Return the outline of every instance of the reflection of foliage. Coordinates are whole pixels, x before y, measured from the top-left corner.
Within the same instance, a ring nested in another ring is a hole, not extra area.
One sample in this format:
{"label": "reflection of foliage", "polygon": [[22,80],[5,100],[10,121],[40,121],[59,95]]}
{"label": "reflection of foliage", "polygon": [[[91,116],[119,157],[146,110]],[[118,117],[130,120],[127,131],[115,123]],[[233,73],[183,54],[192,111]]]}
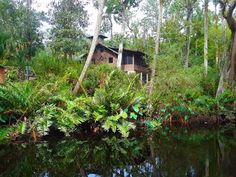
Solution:
{"label": "reflection of foliage", "polygon": [[[199,131],[191,133],[185,129],[181,130],[170,129],[164,132],[167,134],[153,133],[148,135],[144,135],[128,139],[120,139],[116,137],[92,137],[80,140],[74,139],[67,139],[57,142],[53,141],[47,142],[43,142],[39,144],[19,145],[0,145],[0,159],[2,162],[0,168],[0,176],[39,176],[46,172],[51,176],[75,176],[82,172],[97,174],[105,176],[110,176],[114,175],[119,176],[125,174],[135,176],[151,176],[154,174],[159,174],[159,176],[184,176],[192,171],[199,176],[204,176],[205,170],[205,159],[209,158],[211,167],[210,176],[217,176],[218,173],[224,175],[229,173],[223,173],[224,166],[217,164],[219,163],[220,153],[218,145],[219,139],[225,148],[225,160],[229,161],[232,160],[230,153],[235,153],[234,145],[236,140],[231,135],[234,130],[230,129],[223,131]],[[154,154],[150,153],[152,150]],[[181,164],[179,162],[181,158]]]}

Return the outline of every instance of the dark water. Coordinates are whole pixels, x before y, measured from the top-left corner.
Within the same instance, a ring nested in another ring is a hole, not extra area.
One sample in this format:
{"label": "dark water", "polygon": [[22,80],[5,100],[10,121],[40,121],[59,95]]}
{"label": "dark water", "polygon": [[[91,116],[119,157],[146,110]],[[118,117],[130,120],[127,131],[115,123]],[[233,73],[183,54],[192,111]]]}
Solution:
{"label": "dark water", "polygon": [[103,176],[116,177],[114,176],[140,177],[144,176],[169,177],[236,177],[236,129],[231,129],[189,131],[185,129],[171,130],[165,130],[149,133],[138,133],[135,138],[125,139],[120,139],[114,136],[108,137],[94,137],[75,139],[71,139],[56,141],[50,141],[34,144],[0,144],[0,177],[6,177],[10,176],[19,177],[61,177],[88,176],[92,177],[97,176]]}

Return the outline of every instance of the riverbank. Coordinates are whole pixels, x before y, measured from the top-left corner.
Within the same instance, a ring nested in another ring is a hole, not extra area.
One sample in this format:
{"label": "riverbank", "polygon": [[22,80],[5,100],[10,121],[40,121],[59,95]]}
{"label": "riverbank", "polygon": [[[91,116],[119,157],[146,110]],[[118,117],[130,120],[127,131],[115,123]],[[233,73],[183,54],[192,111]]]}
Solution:
{"label": "riverbank", "polygon": [[[221,117],[217,117],[215,113],[231,113],[235,112],[234,104],[236,96],[230,88],[216,98],[212,81],[207,80],[202,74],[201,68],[191,68],[184,70],[181,66],[175,65],[175,74],[171,75],[173,67],[168,67],[164,70],[160,68],[165,75],[158,75],[153,95],[148,95],[147,92],[148,85],[141,82],[138,74],[128,74],[108,65],[91,66],[87,74],[82,87],[81,92],[77,95],[72,94],[72,90],[75,84],[78,74],[78,70],[84,65],[74,61],[62,61],[46,53],[41,53],[32,60],[31,67],[35,68],[36,80],[31,80],[19,79],[19,67],[14,67],[9,71],[4,84],[0,86],[0,126],[5,127],[4,131],[0,131],[2,138],[13,139],[28,135],[35,141],[51,133],[49,128],[53,127],[66,136],[68,136],[79,131],[89,131],[97,133],[101,132],[118,134],[125,138],[129,137],[129,134],[140,126],[149,129],[160,129],[166,125],[173,125],[177,123],[184,126],[199,125],[218,125],[220,121],[228,123],[228,118]],[[163,60],[161,64],[168,65],[171,61]]]}

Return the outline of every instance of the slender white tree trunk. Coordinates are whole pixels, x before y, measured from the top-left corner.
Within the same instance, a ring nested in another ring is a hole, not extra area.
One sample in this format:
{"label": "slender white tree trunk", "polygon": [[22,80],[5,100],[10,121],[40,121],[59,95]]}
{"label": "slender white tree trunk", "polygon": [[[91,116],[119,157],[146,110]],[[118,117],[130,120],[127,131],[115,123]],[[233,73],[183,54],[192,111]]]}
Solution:
{"label": "slender white tree trunk", "polygon": [[123,51],[124,45],[124,41],[123,37],[124,39],[125,29],[125,9],[122,13],[122,36],[123,34],[121,42],[119,45],[118,58],[117,62],[117,66],[120,70],[122,65]]}
{"label": "slender white tree trunk", "polygon": [[[217,91],[216,96],[217,96],[224,92],[225,88],[224,87],[224,78],[227,73],[226,55],[227,51],[227,48],[224,44],[221,58],[220,67],[220,77]],[[222,23],[222,40],[225,45],[226,41],[226,21],[223,16],[221,19]]]}
{"label": "slender white tree trunk", "polygon": [[208,73],[208,0],[205,0],[204,5],[204,73],[206,77]]}
{"label": "slender white tree trunk", "polygon": [[192,29],[191,24],[191,20],[190,18],[188,22],[189,22],[188,26],[189,25],[187,28],[187,36],[186,51],[184,64],[184,67],[187,68],[189,67],[189,58],[190,52],[191,38],[191,27]]}
{"label": "slender white tree trunk", "polygon": [[102,20],[103,10],[105,5],[105,1],[107,0],[100,0],[98,12],[97,18],[96,25],[94,33],[92,42],[88,56],[83,69],[77,82],[73,91],[74,94],[77,94],[81,86],[83,80],[85,76],[92,59],[92,57],[94,53],[97,43],[98,36],[100,32]]}
{"label": "slender white tree trunk", "polygon": [[[219,40],[215,40],[215,49],[216,47],[215,62],[216,67],[218,70],[219,62]],[[217,7],[217,3],[214,3],[215,7],[215,11],[214,9],[215,13],[215,29],[217,32],[218,34],[218,20]]]}
{"label": "slender white tree trunk", "polygon": [[162,23],[163,13],[163,0],[160,0],[159,5],[159,12],[158,21],[157,32],[155,42],[155,50],[153,63],[152,70],[151,80],[150,82],[149,95],[152,95],[154,87],[155,77],[156,76],[157,60],[159,52],[160,40],[160,32]]}
{"label": "slender white tree trunk", "polygon": [[123,47],[123,40],[119,45],[118,58],[117,62],[117,66],[120,70],[121,69],[122,63]]}

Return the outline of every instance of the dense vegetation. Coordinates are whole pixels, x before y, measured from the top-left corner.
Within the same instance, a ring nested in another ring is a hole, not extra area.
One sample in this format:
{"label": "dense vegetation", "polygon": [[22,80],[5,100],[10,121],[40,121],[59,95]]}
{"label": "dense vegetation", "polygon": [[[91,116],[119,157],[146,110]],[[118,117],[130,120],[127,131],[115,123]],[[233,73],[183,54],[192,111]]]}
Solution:
{"label": "dense vegetation", "polygon": [[[148,128],[157,128],[175,118],[185,125],[188,119],[197,115],[222,114],[235,114],[235,86],[224,82],[224,91],[216,96],[223,64],[228,56],[226,51],[230,42],[230,32],[221,18],[221,13],[216,9],[208,13],[209,20],[207,66],[203,64],[205,56],[203,51],[205,43],[204,38],[204,15],[200,1],[188,0],[188,6],[183,1],[175,0],[162,2],[165,10],[161,31],[160,48],[157,57],[156,73],[154,80],[154,89],[152,95],[148,94],[149,84],[140,83],[139,74],[128,75],[115,67],[108,65],[91,65],[82,84],[80,91],[77,95],[73,94],[72,90],[85,62],[79,57],[87,51],[89,44],[85,37],[86,26],[88,25],[88,14],[82,1],[62,0],[54,2],[50,5],[51,9],[49,14],[35,12],[30,1],[0,0],[0,66],[4,66],[8,69],[6,82],[0,86],[0,138],[7,137],[15,139],[21,135],[30,134],[34,139],[49,134],[51,128],[59,130],[67,136],[77,131],[81,131],[86,127],[87,131],[101,132],[105,131],[118,132],[124,137],[128,137],[130,132],[142,123]],[[102,31],[112,36],[106,43],[117,47],[122,42],[125,47],[142,51],[147,54],[147,62],[152,66],[155,50],[155,31],[157,27],[158,8],[152,8],[160,5],[158,0],[146,0],[138,6],[139,2],[132,0],[122,4],[115,0],[111,0],[106,3],[107,9],[102,26]],[[42,43],[43,35],[39,28],[42,21],[48,21],[52,27],[48,42]],[[126,27],[123,33],[113,35],[113,26],[114,20]],[[133,19],[132,8],[140,8],[143,13],[142,19]],[[34,76],[32,81],[25,74],[25,69],[29,67]],[[190,16],[191,20],[187,19],[190,5],[192,10]],[[218,8],[218,3],[214,0],[214,5]],[[189,24],[191,29],[190,34],[188,30]]]}

